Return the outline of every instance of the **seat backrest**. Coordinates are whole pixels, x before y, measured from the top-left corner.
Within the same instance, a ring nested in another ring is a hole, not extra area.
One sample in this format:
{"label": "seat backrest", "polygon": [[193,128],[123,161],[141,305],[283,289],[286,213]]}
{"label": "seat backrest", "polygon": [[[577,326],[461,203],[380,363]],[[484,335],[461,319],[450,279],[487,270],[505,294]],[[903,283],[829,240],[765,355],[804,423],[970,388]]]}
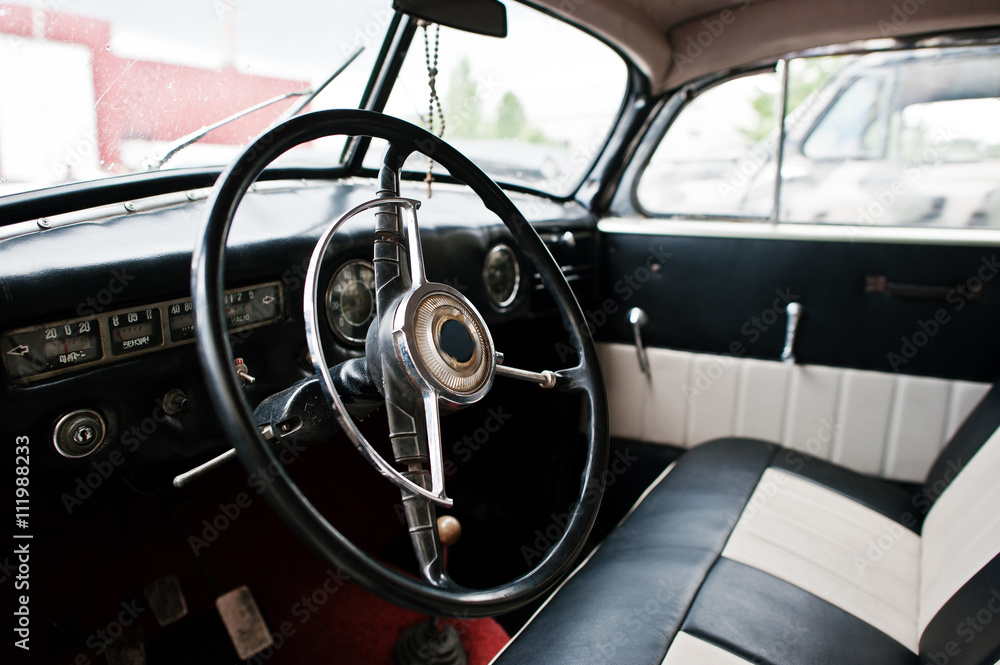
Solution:
{"label": "seat backrest", "polygon": [[956,477],[960,471],[1000,426],[1000,377],[965,420],[936,459],[929,472],[925,484],[923,506],[929,508]]}
{"label": "seat backrest", "polygon": [[1000,660],[1000,390],[997,383],[965,422],[932,469],[925,495],[931,506],[923,523],[918,631],[922,663],[961,665],[992,665]]}

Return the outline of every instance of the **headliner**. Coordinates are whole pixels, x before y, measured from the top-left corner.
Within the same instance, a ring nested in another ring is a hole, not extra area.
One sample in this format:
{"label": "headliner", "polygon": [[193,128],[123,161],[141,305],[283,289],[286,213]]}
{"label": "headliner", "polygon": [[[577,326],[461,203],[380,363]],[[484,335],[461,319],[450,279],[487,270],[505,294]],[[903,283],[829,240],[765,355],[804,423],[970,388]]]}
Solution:
{"label": "headliner", "polygon": [[535,4],[596,33],[622,49],[650,79],[654,92],[662,92],[704,75],[809,48],[872,39],[909,37],[943,31],[1000,26],[1000,0],[530,0]]}

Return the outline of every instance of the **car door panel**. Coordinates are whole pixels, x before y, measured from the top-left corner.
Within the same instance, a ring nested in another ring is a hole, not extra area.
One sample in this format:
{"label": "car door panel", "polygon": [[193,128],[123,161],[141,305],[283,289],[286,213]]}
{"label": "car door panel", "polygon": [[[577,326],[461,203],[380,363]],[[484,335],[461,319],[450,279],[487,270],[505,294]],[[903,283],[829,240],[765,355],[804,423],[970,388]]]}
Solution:
{"label": "car door panel", "polygon": [[[921,480],[945,441],[987,390],[1000,364],[995,338],[997,324],[996,247],[972,244],[945,246],[907,242],[865,242],[620,232],[637,226],[609,219],[600,224],[607,269],[600,308],[587,313],[599,340],[612,411],[613,436],[688,447],[719,436],[747,436],[772,440],[867,473],[905,481]],[[913,299],[866,291],[866,277],[879,275],[901,284],[948,287],[931,299]],[[649,378],[640,371],[627,311],[634,306],[647,312],[650,323],[641,330],[651,369]],[[797,364],[778,362],[786,335],[786,303],[797,301],[804,307],[794,346]]]}

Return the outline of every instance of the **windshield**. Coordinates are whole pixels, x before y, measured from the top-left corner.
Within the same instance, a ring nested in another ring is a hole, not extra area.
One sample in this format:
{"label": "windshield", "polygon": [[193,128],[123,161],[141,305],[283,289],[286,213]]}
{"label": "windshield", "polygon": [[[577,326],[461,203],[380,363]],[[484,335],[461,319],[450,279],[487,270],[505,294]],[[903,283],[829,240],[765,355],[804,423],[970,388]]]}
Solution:
{"label": "windshield", "polygon": [[[534,9],[512,2],[507,4],[508,36],[500,39],[436,27],[417,32],[384,111],[440,134],[443,125],[443,138],[463,152],[494,179],[566,196],[577,186],[605,141],[620,109],[628,75],[623,59],[604,43],[567,24]],[[441,107],[429,104],[428,64],[437,70],[435,85]],[[416,154],[405,164],[407,169],[427,171],[427,159]],[[374,145],[367,155],[366,166],[378,167],[383,146]]]}
{"label": "windshield", "polygon": [[[110,0],[37,0],[0,4],[0,194],[162,168],[219,166],[230,162],[251,139],[282,118],[362,47],[363,52],[304,109],[358,108],[393,16],[390,0],[266,2],[262,0],[175,0],[169,3],[127,3]],[[433,27],[427,31],[439,50],[437,85],[444,114],[433,127],[429,121],[424,32],[418,29],[384,112],[441,133],[496,179],[563,195],[572,193],[601,148],[619,110],[627,79],[624,61],[603,43],[568,25],[515,3],[508,3],[509,37],[498,39]],[[282,157],[283,162],[308,167],[330,167],[341,163],[345,139],[337,137],[308,143]],[[384,146],[374,143],[363,158],[366,166],[377,166]],[[415,157],[406,168],[426,171],[427,161]],[[214,124],[218,127],[200,137],[199,131]],[[225,119],[259,107],[231,121]]]}
{"label": "windshield", "polygon": [[[258,103],[323,83],[359,45],[366,47],[356,61],[310,103],[307,109],[357,107],[393,13],[388,0],[353,0],[349,3],[314,0],[293,0],[279,4],[262,0],[175,0],[165,3],[100,0],[46,0],[0,3],[0,195],[54,184],[137,172],[163,156],[172,142]],[[222,126],[174,155],[163,166],[167,168],[225,164],[237,155],[239,148],[269,125],[300,98],[291,96]],[[339,163],[343,138],[302,146],[294,158],[316,165],[330,166]]]}

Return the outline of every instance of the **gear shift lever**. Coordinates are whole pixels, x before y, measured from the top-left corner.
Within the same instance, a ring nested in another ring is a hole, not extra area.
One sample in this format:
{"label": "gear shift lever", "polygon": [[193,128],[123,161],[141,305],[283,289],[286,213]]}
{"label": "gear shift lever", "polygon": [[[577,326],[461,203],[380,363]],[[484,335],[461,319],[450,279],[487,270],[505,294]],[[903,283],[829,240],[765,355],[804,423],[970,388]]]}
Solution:
{"label": "gear shift lever", "polygon": [[[441,624],[439,617],[433,617],[428,620],[404,630],[397,641],[395,654],[397,665],[466,665],[467,655],[453,626]],[[437,518],[437,527],[443,550],[444,563],[447,568],[448,552],[450,547],[458,542],[463,530],[458,519],[448,514]]]}

